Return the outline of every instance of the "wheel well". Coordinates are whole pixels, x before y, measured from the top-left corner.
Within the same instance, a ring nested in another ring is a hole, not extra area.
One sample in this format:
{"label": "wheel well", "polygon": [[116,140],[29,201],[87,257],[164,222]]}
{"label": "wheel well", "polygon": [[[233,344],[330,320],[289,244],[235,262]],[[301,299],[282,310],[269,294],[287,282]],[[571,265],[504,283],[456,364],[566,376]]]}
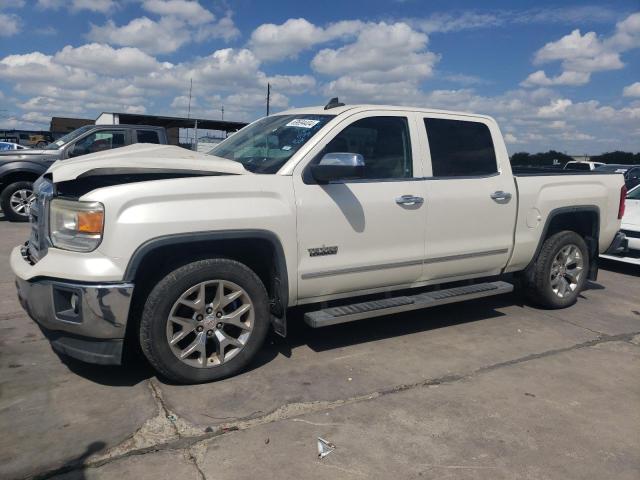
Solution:
{"label": "wheel well", "polygon": [[552,216],[540,241],[538,247],[534,256],[526,271],[531,271],[531,268],[539,254],[543,244],[548,238],[557,233],[566,230],[573,231],[582,236],[586,243],[589,251],[589,266],[588,279],[593,280],[597,279],[598,268],[599,234],[600,225],[599,210],[595,207],[585,207],[582,209],[570,208],[563,211],[549,214],[554,216]]}
{"label": "wheel well", "polygon": [[245,238],[241,239],[228,239],[208,241],[201,241],[166,245],[157,247],[145,255],[137,267],[133,281],[137,285],[150,281],[154,284],[169,272],[185,264],[205,258],[220,257],[232,259],[244,264],[256,273],[271,296],[273,287],[271,279],[276,275],[275,268],[276,263],[275,250],[270,241],[264,239]]}
{"label": "wheel well", "polygon": [[574,211],[572,212],[565,212],[554,215],[548,226],[544,240],[561,231],[567,230],[574,231],[586,239],[598,239],[599,219],[596,211]]}
{"label": "wheel well", "polygon": [[40,175],[32,172],[24,171],[18,171],[5,174],[0,180],[0,185],[1,183],[3,188],[10,184],[21,181],[27,181],[34,182]]}
{"label": "wheel well", "polygon": [[[133,257],[124,278],[135,283],[130,319],[131,328],[135,328],[149,293],[160,280],[171,271],[185,264],[205,258],[220,257],[232,259],[242,263],[255,272],[265,286],[270,300],[272,317],[275,327],[285,319],[285,311],[288,299],[286,268],[281,247],[267,238],[245,237],[241,238],[227,238],[207,240],[182,241],[173,243],[161,244],[145,252],[139,260]],[[126,336],[131,338],[128,332]]]}

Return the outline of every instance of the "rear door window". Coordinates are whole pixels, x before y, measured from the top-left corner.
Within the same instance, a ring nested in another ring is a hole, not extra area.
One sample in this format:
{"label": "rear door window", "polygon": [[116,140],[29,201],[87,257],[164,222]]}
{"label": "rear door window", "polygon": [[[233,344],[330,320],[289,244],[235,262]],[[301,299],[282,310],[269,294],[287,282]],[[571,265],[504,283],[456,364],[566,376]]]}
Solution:
{"label": "rear door window", "polygon": [[145,143],[160,144],[160,141],[158,132],[154,130],[137,130],[137,143]]}
{"label": "rear door window", "polygon": [[486,176],[498,173],[495,150],[488,126],[479,122],[432,118],[425,118],[424,122],[427,134],[431,156],[433,177],[453,177]]}

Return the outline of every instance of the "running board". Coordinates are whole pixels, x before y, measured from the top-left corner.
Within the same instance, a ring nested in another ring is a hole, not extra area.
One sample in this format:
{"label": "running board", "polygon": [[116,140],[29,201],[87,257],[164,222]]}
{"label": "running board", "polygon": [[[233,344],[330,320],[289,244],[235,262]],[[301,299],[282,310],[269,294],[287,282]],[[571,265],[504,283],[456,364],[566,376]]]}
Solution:
{"label": "running board", "polygon": [[335,307],[306,313],[304,317],[306,323],[313,328],[317,328],[369,318],[436,306],[502,294],[511,292],[514,288],[512,284],[500,281],[496,281],[429,292],[408,296],[402,296]]}

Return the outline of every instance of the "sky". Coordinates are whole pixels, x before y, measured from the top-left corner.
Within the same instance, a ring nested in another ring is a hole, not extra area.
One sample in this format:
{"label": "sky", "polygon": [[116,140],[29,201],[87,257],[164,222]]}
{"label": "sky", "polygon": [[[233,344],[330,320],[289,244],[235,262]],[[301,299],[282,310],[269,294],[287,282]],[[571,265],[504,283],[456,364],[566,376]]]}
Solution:
{"label": "sky", "polygon": [[226,0],[0,0],[0,128],[48,129],[51,115],[92,118],[105,111],[187,116],[189,88],[192,79],[191,116],[218,119],[224,110],[224,120],[252,121],[265,114],[266,84],[270,83],[272,113],[294,107],[323,105],[334,96],[347,103],[396,104],[489,114],[498,120],[510,152],[559,150],[572,154],[596,154],[612,150],[640,151],[640,0],[597,2],[546,1],[374,0],[360,1]]}

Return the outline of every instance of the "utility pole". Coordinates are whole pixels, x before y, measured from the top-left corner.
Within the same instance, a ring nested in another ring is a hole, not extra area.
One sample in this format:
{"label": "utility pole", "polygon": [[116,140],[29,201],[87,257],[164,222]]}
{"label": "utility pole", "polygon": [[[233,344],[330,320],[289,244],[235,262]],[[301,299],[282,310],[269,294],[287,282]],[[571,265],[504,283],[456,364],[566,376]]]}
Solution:
{"label": "utility pole", "polygon": [[221,120],[224,120],[224,105],[222,105],[221,108]]}
{"label": "utility pole", "polygon": [[266,115],[269,116],[270,106],[270,85],[268,82],[267,89],[267,93],[266,102],[267,100],[266,107]]}
{"label": "utility pole", "polygon": [[192,95],[192,90],[193,82],[192,84],[192,79],[191,77],[190,82],[189,98],[188,103],[188,112],[187,117],[189,120],[190,116],[190,112]]}

